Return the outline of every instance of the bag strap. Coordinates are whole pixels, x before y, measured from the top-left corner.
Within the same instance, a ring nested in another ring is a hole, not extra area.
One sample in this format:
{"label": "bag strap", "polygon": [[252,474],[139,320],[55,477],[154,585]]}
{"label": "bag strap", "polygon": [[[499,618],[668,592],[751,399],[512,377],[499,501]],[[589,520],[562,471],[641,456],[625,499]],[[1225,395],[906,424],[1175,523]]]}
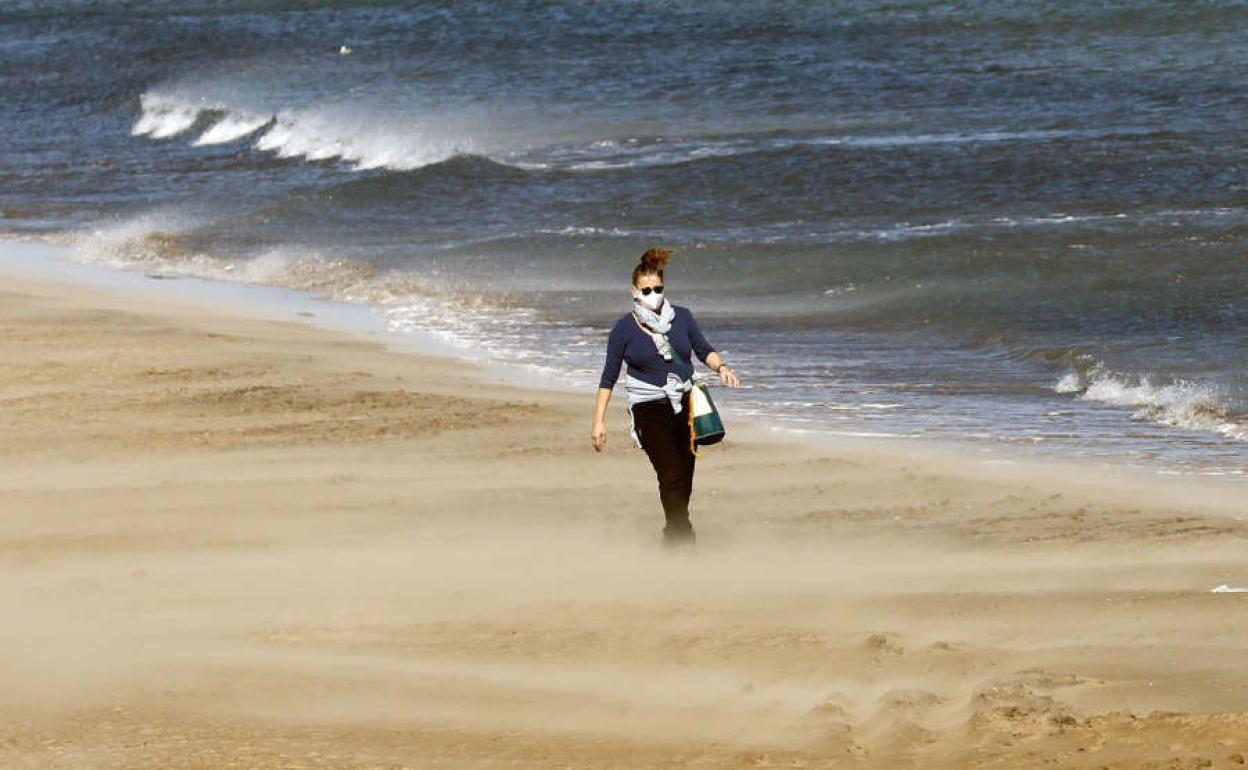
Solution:
{"label": "bag strap", "polygon": [[690,380],[692,381],[696,371],[691,363],[686,361],[676,348],[669,338],[669,344],[673,356],[677,362],[684,366],[687,366],[691,371]]}
{"label": "bag strap", "polygon": [[[692,454],[695,459],[698,457],[698,453],[696,441],[696,431],[694,423],[693,408],[693,402],[692,391],[690,391],[689,403],[687,409],[686,408],[690,441],[690,449]],[[700,387],[696,385],[693,387]]]}

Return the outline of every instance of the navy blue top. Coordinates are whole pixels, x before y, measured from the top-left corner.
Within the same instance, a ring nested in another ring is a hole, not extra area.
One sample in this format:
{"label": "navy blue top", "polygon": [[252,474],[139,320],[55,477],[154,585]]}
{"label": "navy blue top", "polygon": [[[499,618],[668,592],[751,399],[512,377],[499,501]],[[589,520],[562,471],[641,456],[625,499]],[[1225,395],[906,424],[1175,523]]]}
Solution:
{"label": "navy blue top", "polygon": [[691,350],[705,363],[708,356],[715,350],[702,334],[690,311],[682,306],[673,305],[675,314],[668,337],[677,353],[689,365],[683,366],[677,362],[675,355],[670,362],[662,358],[652,337],[642,329],[631,312],[617,320],[609,334],[606,359],[600,380],[600,387],[612,390],[620,374],[622,363],[627,363],[627,372],[640,380],[662,387],[666,383],[668,372],[675,373],[683,379],[692,378]]}

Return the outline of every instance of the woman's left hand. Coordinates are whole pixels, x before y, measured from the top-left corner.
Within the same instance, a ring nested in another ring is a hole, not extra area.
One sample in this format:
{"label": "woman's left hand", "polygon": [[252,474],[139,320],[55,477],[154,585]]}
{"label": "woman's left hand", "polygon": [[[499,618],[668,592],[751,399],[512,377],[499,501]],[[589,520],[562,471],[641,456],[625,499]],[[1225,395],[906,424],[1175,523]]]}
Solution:
{"label": "woman's left hand", "polygon": [[734,388],[740,388],[740,382],[738,376],[726,365],[722,365],[718,372],[722,384]]}

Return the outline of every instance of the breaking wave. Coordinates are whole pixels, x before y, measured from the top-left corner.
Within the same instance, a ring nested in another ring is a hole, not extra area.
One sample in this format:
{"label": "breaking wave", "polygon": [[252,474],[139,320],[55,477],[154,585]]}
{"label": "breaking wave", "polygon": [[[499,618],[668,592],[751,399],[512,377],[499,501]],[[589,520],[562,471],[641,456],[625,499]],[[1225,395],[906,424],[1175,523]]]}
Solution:
{"label": "breaking wave", "polygon": [[1219,434],[1235,440],[1248,441],[1248,415],[1234,409],[1224,389],[1212,384],[1180,379],[1168,382],[1156,382],[1147,376],[1110,372],[1097,364],[1086,370],[1073,370],[1062,376],[1054,386],[1056,393],[1075,395],[1082,400],[1116,406],[1135,408],[1132,419],[1149,421],[1163,426]]}
{"label": "breaking wave", "polygon": [[153,95],[145,94],[141,97],[142,114],[131,129],[131,135],[138,136],[145,135],[155,139],[164,139],[174,137],[187,131],[198,122],[201,111],[206,109]]}
{"label": "breaking wave", "polygon": [[[310,251],[281,247],[271,247],[238,256],[223,256],[201,247],[199,230],[210,223],[191,215],[176,211],[155,211],[77,234],[71,244],[71,252],[77,260],[120,269],[139,270],[162,277],[182,276],[271,285],[320,293],[334,299],[349,299],[354,293],[361,299],[384,299],[378,292],[364,296],[378,274],[377,268],[358,260],[323,257]],[[415,286],[403,286],[403,291],[416,291]]]}
{"label": "breaking wave", "polygon": [[526,349],[517,341],[530,337],[534,323],[541,323],[533,309],[517,303],[507,291],[484,291],[436,277],[427,271],[382,268],[361,260],[325,254],[305,247],[270,246],[234,256],[223,256],[201,247],[202,230],[212,228],[212,222],[176,210],[154,211],[77,234],[69,243],[74,260],[123,270],[142,271],[154,278],[188,277],[289,288],[335,301],[379,308],[394,331],[421,331],[457,347],[482,349],[499,355]]}
{"label": "breaking wave", "polygon": [[242,139],[252,134],[273,122],[274,118],[270,116],[263,116],[244,113],[225,113],[196,139],[191,143],[196,146],[203,146],[227,143]]}
{"label": "breaking wave", "polygon": [[511,146],[483,143],[472,137],[472,127],[440,115],[418,116],[392,113],[377,104],[324,103],[264,110],[239,105],[233,97],[221,98],[154,89],[140,96],[140,114],[130,130],[132,135],[164,140],[198,131],[191,145],[205,146],[238,141],[254,135],[253,148],[285,158],[302,158],[309,161],[339,160],[358,170],[383,169],[398,171],[412,170],[464,155],[482,155],[495,162],[530,171],[596,172],[645,169],[761,154],[827,148],[871,150],[902,149],[915,146],[1045,142],[1072,138],[1105,139],[1135,130],[989,130],[940,133],[858,134],[820,131],[795,135],[763,131],[732,135],[660,136],[613,138],[590,137],[560,142],[535,134]]}
{"label": "breaking wave", "polygon": [[220,102],[199,101],[159,92],[146,92],[140,98],[141,114],[132,127],[131,134],[156,139],[170,139],[199,129],[201,133],[190,143],[196,147],[237,141],[255,135],[253,146],[256,150],[274,153],[281,158],[302,158],[309,161],[339,160],[358,170],[381,168],[403,171],[438,163],[459,155],[473,154],[476,150],[471,137],[447,136],[407,118],[382,114],[352,106],[315,106],[279,109],[268,114]]}

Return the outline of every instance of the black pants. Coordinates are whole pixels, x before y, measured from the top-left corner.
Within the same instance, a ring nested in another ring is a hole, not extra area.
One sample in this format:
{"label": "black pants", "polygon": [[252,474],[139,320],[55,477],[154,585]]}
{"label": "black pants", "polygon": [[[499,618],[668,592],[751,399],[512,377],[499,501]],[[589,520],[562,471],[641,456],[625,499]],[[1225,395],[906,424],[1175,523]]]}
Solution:
{"label": "black pants", "polygon": [[696,459],[691,449],[688,419],[689,397],[686,393],[681,413],[674,413],[669,399],[644,402],[632,406],[634,426],[641,444],[657,474],[659,493],[666,520],[664,531],[665,543],[685,543],[694,541],[694,533],[690,520],[689,507]]}

